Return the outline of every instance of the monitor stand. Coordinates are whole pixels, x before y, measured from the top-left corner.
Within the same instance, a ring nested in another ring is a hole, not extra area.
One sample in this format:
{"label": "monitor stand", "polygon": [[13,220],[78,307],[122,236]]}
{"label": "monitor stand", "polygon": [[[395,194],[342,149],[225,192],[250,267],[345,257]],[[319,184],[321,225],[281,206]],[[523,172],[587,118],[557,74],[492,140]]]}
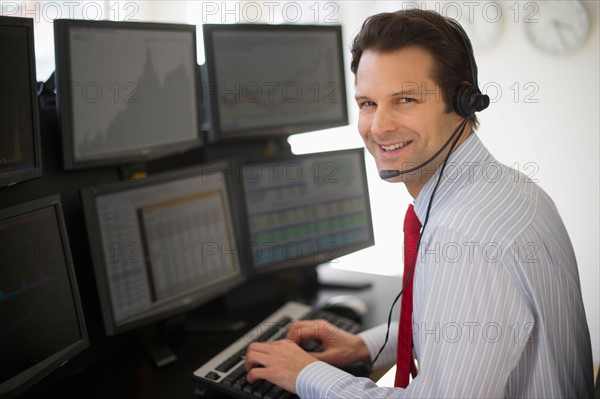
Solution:
{"label": "monitor stand", "polygon": [[150,325],[136,330],[137,335],[141,340],[146,350],[153,360],[156,367],[160,368],[176,361],[177,359],[176,355],[171,349],[166,342],[163,341],[159,335],[157,325]]}

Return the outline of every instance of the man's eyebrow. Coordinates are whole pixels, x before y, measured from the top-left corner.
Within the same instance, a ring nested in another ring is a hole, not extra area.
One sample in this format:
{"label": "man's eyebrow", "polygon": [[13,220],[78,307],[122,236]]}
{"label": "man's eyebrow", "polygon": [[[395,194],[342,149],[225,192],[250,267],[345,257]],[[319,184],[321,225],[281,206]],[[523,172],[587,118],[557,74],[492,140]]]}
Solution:
{"label": "man's eyebrow", "polygon": [[420,90],[416,89],[405,89],[407,90],[402,90],[394,93],[389,96],[392,97],[396,97],[410,95],[418,95],[420,92]]}
{"label": "man's eyebrow", "polygon": [[[413,95],[418,95],[421,93],[420,90],[415,90],[409,89],[407,90],[403,90],[393,93],[389,95],[390,98],[399,97],[408,95],[415,96]],[[355,97],[354,97],[356,101],[361,100],[369,99],[369,97],[365,95],[355,95]]]}

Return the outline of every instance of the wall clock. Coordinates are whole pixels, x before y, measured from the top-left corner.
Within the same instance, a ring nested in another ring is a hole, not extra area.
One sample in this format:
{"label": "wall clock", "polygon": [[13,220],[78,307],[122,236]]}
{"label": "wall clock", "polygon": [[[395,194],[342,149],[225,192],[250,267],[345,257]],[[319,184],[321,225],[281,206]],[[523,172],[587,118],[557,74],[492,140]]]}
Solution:
{"label": "wall clock", "polygon": [[583,3],[577,0],[570,1],[541,1],[530,3],[535,7],[530,9],[531,12],[525,16],[524,23],[527,35],[532,44],[538,49],[549,54],[560,55],[573,52],[583,46],[589,34],[590,29],[588,13]]}

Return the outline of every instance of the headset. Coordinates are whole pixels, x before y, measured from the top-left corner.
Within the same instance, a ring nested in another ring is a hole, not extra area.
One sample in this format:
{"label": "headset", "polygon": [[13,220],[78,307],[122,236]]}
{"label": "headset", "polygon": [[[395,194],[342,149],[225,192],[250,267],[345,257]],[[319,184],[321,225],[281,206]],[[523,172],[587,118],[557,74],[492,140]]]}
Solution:
{"label": "headset", "polygon": [[471,43],[463,29],[455,20],[448,19],[449,25],[453,27],[464,43],[469,61],[469,65],[471,72],[472,84],[461,84],[458,90],[454,105],[455,112],[459,115],[465,117],[470,117],[471,111],[478,112],[485,110],[490,105],[490,99],[488,95],[482,94],[478,86],[478,72]]}
{"label": "headset", "polygon": [[446,142],[434,155],[424,162],[414,167],[403,170],[383,170],[379,172],[380,177],[384,180],[404,174],[413,172],[425,166],[438,157],[450,143],[452,143],[441,167],[439,174],[428,203],[426,214],[407,276],[404,276],[402,288],[392,303],[388,316],[387,330],[384,342],[376,355],[370,365],[370,370],[379,357],[388,341],[391,322],[394,307],[401,296],[413,273],[423,234],[428,221],[434,196],[440,183],[447,163],[451,153],[462,135],[467,123],[476,112],[480,112],[488,107],[490,103],[490,99],[488,95],[482,93],[478,87],[477,70],[473,49],[470,40],[459,23],[454,20],[446,18],[447,23],[456,33],[461,39],[464,44],[468,59],[471,72],[471,83],[463,83],[458,87],[456,96],[453,102],[453,106],[456,113],[464,118],[454,131]]}

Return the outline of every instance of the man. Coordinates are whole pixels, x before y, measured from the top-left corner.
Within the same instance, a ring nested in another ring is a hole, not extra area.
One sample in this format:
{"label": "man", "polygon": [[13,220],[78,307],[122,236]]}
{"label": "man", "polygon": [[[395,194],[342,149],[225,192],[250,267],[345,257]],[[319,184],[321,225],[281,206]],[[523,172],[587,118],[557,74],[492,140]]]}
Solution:
{"label": "man", "polygon": [[[431,11],[409,10],[369,17],[352,44],[352,69],[356,76],[356,101],[359,108],[359,132],[381,171],[414,171],[410,173],[391,173],[388,181],[403,182],[414,199],[414,211],[423,229],[414,269],[405,275],[412,281],[412,350],[420,368],[406,388],[377,387],[370,379],[354,377],[334,367],[375,360],[374,368],[393,365],[397,360],[398,326],[390,327],[390,338],[379,357],[377,352],[384,344],[387,326],[378,327],[355,336],[341,331],[331,336],[331,327],[322,321],[298,322],[284,341],[250,344],[246,359],[249,382],[264,378],[304,398],[402,397],[591,397],[593,393],[591,346],[582,300],[576,262],[570,240],[552,201],[540,188],[524,176],[496,162],[474,132],[478,123],[473,111],[457,113],[456,98],[461,86],[477,83],[466,34],[457,24]],[[306,338],[321,338],[325,351],[306,354],[298,345]]]}

